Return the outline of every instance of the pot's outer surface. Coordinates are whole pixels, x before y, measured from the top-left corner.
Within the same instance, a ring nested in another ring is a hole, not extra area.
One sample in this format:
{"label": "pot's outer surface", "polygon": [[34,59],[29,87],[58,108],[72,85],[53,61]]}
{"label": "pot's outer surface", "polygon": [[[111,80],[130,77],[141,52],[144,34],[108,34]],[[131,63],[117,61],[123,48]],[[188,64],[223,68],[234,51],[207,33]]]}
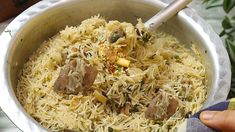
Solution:
{"label": "pot's outer surface", "polygon": [[[0,70],[1,74],[0,81],[0,105],[2,109],[17,127],[26,132],[49,131],[44,128],[31,117],[25,111],[18,101],[15,95],[15,90],[19,73],[25,63],[33,52],[38,48],[41,43],[54,35],[64,28],[67,25],[79,25],[81,21],[99,13],[102,16],[104,16],[111,20],[127,21],[136,24],[136,19],[141,17],[144,22],[150,18],[166,4],[163,3],[169,3],[171,0],[100,0],[44,0],[31,7],[14,19],[0,36],[0,46],[1,50],[0,55]],[[230,63],[228,55],[222,41],[219,37],[207,23],[195,13],[192,9],[186,8],[159,29],[164,31],[177,37],[180,42],[184,43],[186,47],[190,47],[190,43],[195,43],[199,49],[203,58],[203,62],[207,69],[208,81],[208,97],[204,105],[204,107],[226,100],[230,88],[231,76]]]}

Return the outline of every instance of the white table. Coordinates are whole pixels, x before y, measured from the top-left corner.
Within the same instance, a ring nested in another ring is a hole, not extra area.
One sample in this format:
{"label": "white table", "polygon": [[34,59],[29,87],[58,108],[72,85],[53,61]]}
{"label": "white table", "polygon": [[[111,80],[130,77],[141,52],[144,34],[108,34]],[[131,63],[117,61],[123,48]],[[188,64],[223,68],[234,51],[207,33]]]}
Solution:
{"label": "white table", "polygon": [[[224,16],[224,13],[222,9],[216,8],[208,10],[206,10],[204,5],[202,5],[202,0],[194,0],[193,3],[190,4],[191,9],[192,8],[202,17],[210,24],[211,24],[214,29],[217,33],[220,33],[222,29],[221,24],[221,22]],[[20,131],[5,115],[0,108],[0,132],[20,132]],[[10,23],[12,19],[11,19],[4,22],[0,23],[0,34],[3,31],[6,26]]]}

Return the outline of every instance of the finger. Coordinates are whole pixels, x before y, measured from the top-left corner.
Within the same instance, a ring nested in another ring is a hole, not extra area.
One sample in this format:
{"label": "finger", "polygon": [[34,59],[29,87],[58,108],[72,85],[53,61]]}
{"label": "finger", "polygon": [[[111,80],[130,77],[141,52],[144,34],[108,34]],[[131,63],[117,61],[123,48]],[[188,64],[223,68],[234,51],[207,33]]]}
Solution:
{"label": "finger", "polygon": [[223,131],[235,131],[235,111],[230,110],[227,110],[223,111],[205,111],[200,114],[200,119],[203,123],[212,128]]}

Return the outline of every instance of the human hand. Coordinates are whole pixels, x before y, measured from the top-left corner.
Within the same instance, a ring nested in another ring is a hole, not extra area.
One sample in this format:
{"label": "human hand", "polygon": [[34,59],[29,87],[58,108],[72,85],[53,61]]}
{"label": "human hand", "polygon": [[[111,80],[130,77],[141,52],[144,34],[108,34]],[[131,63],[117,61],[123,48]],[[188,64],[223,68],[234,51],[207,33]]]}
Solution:
{"label": "human hand", "polygon": [[200,119],[203,123],[209,127],[211,127],[211,128],[225,132],[235,132],[235,110],[226,110],[224,111],[203,111],[200,115]]}

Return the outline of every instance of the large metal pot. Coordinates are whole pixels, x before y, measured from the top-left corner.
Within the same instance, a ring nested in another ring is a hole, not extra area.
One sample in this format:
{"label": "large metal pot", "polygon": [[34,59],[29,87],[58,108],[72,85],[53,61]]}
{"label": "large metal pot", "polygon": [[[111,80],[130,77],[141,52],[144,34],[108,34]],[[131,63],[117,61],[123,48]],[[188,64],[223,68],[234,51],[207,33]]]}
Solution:
{"label": "large metal pot", "polygon": [[[22,67],[32,53],[38,48],[41,43],[56,34],[59,30],[63,29],[66,25],[78,25],[83,20],[88,18],[93,15],[101,14],[109,19],[116,19],[122,21],[126,21],[135,24],[138,17],[145,21],[155,14],[160,9],[166,5],[162,2],[169,2],[169,0],[88,0],[46,0],[38,3],[21,14],[5,29],[0,38],[0,69],[1,73],[0,84],[0,105],[2,109],[7,115],[21,130],[30,132],[43,131],[48,131],[28,115],[18,101],[15,95],[15,90],[19,73]],[[229,58],[221,40],[208,24],[196,14],[193,10],[186,8],[159,29],[174,35],[183,43],[190,47],[186,44],[194,43],[198,46],[203,57],[203,62],[207,68],[207,73],[209,82],[208,87],[208,97],[203,107],[205,107],[226,99],[230,86],[231,75]]]}

